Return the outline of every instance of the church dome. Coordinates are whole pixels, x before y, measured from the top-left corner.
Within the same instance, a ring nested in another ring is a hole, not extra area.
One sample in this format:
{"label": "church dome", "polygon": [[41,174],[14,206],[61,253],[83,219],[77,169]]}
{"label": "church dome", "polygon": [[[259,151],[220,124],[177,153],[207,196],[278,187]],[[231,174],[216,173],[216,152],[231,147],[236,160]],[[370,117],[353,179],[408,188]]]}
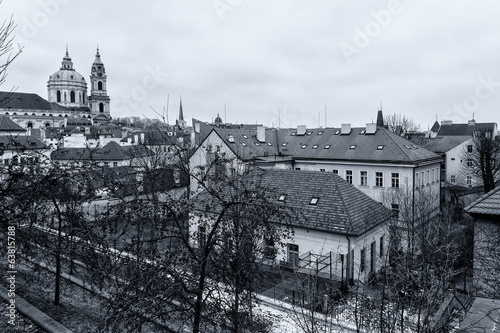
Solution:
{"label": "church dome", "polygon": [[218,113],[217,116],[214,121],[214,124],[218,124],[218,125],[223,123],[223,121],[221,117],[220,117]]}
{"label": "church dome", "polygon": [[48,101],[57,103],[63,106],[70,107],[82,107],[87,106],[87,84],[84,77],[73,68],[73,62],[66,48],[66,53],[61,64],[61,68],[49,77],[49,81],[47,82],[48,94]]}

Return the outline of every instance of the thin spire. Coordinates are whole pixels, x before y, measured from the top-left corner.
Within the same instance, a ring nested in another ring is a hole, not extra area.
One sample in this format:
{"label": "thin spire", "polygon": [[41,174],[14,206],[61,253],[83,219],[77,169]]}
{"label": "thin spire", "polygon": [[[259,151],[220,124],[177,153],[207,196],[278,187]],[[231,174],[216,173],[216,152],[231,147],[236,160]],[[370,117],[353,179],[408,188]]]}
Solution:
{"label": "thin spire", "polygon": [[97,50],[96,54],[99,55],[99,46],[97,43]]}
{"label": "thin spire", "polygon": [[180,101],[179,116],[179,121],[183,121],[184,119],[183,113],[182,102],[182,96],[180,96]]}
{"label": "thin spire", "polygon": [[67,43],[66,46],[66,56],[69,56],[68,45]]}

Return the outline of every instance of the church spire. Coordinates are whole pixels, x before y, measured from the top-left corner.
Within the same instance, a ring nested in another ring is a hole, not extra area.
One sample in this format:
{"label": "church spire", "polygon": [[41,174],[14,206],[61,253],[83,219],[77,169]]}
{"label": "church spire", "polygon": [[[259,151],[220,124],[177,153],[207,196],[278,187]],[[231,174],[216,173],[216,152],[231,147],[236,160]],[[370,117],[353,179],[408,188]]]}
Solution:
{"label": "church spire", "polygon": [[180,101],[179,116],[179,121],[184,121],[183,111],[182,104],[182,96],[180,96]]}
{"label": "church spire", "polygon": [[68,45],[66,45],[66,52],[64,57],[63,58],[62,65],[60,69],[62,70],[65,69],[69,70],[73,70],[73,63],[71,58],[69,55],[68,49]]}
{"label": "church spire", "polygon": [[376,126],[379,127],[384,127],[384,122],[382,108],[382,104],[380,104],[379,110],[378,110]]}
{"label": "church spire", "polygon": [[182,103],[182,96],[180,96],[180,102],[179,111],[179,115],[177,120],[176,123],[179,129],[184,130],[186,127],[186,122],[184,119]]}

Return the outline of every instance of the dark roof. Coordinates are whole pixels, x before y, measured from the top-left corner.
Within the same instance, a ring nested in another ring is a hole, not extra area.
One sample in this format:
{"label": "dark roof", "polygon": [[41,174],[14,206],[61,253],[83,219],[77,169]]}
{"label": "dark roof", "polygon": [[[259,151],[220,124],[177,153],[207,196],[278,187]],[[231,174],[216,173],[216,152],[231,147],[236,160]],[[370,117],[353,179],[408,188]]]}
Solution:
{"label": "dark roof", "polygon": [[[292,226],[306,229],[345,235],[358,236],[389,220],[392,215],[391,211],[333,173],[268,169],[254,169],[248,174],[243,176],[243,181],[259,187],[258,193],[263,190],[271,203],[292,208],[297,214],[290,223]],[[207,202],[211,210],[217,211],[217,200],[212,200],[205,190],[194,198],[199,209],[207,210]],[[310,204],[312,197],[318,198],[316,204]],[[278,200],[281,195],[286,196],[283,201]],[[232,191],[226,187],[223,191]]]}
{"label": "dark roof", "polygon": [[479,214],[500,216],[500,187],[498,187],[493,190],[485,194],[466,207],[464,210],[470,214]]}
{"label": "dark roof", "polygon": [[3,150],[21,150],[42,149],[47,149],[48,147],[42,142],[33,136],[27,136],[21,135],[23,136],[0,136],[0,152]]}
{"label": "dark roof", "polygon": [[435,138],[422,138],[422,146],[431,151],[437,153],[444,153],[456,147],[471,138],[471,136],[439,136]]}
{"label": "dark roof", "polygon": [[117,143],[112,141],[101,148],[59,148],[51,153],[51,160],[72,160],[77,161],[94,160],[98,161],[103,160],[120,161],[149,156],[153,153],[149,149],[143,146],[121,146]]}
{"label": "dark roof", "polygon": [[476,297],[460,326],[459,332],[467,332],[488,333],[496,331],[499,324],[500,312],[500,300]]}
{"label": "dark roof", "polygon": [[[308,130],[311,134],[306,136],[289,138],[290,142],[287,146],[295,150],[293,153],[295,159],[314,159],[331,160],[364,161],[391,162],[410,163],[440,158],[440,156],[426,149],[413,144],[404,138],[395,134],[384,128],[378,127],[375,134],[364,134],[365,128],[352,128],[350,134],[346,135],[339,134],[340,129]],[[322,131],[322,135],[317,134]],[[324,148],[330,146],[327,150]]]}
{"label": "dark roof", "polygon": [[496,131],[496,123],[475,123],[474,125],[464,124],[442,124],[438,132],[438,136],[470,136],[476,131],[482,130],[491,132]]}
{"label": "dark roof", "polygon": [[81,112],[89,112],[89,116],[90,114],[90,108],[85,106],[83,107],[66,107],[53,102],[51,103],[49,103],[51,107],[51,110],[55,111],[64,112],[70,112],[74,111]]}
{"label": "dark roof", "polygon": [[6,116],[4,115],[0,115],[0,132],[15,133],[22,133],[26,132],[26,130],[14,122]]}
{"label": "dark roof", "polygon": [[431,126],[431,131],[434,132],[438,132],[438,131],[440,127],[440,125],[438,121],[436,120],[432,127]]}
{"label": "dark roof", "polygon": [[297,135],[297,129],[265,129],[265,142],[258,142],[256,136],[258,130],[219,127],[212,127],[212,131],[216,132],[225,142],[230,149],[243,161],[278,158],[309,159],[355,161],[369,162],[414,163],[441,158],[440,156],[426,149],[416,145],[384,128],[378,128],[374,134],[365,134],[366,128],[352,128],[349,135],[340,135],[341,128],[313,129],[307,129],[305,135]]}
{"label": "dark roof", "polygon": [[15,109],[38,110],[52,110],[51,104],[37,94],[29,93],[5,92],[0,91],[0,108],[5,109]]}
{"label": "dark roof", "polygon": [[[177,138],[173,135],[169,135],[168,131],[156,130],[146,130],[144,131],[132,132],[127,136],[122,139],[121,142],[126,142],[130,139],[132,143],[136,144],[139,143],[151,146],[158,145],[165,145],[178,144]],[[141,135],[144,135],[144,142],[135,142],[135,138],[136,134],[138,136],[138,140],[141,141]]]}

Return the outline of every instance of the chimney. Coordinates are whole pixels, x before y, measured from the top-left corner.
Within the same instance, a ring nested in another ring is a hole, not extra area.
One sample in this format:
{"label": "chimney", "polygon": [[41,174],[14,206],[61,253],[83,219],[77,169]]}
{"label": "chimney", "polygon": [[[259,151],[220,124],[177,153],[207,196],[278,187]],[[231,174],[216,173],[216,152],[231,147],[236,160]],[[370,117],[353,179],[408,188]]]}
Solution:
{"label": "chimney", "polygon": [[297,127],[297,131],[296,135],[305,135],[306,133],[306,125],[298,125]]}
{"label": "chimney", "polygon": [[442,120],[441,123],[442,127],[444,125],[452,125],[452,120]]}
{"label": "chimney", "polygon": [[351,130],[351,124],[341,124],[341,133],[339,134],[343,135],[347,135],[350,134]]}
{"label": "chimney", "polygon": [[195,131],[196,133],[200,133],[200,124],[201,123],[197,122],[195,124]]}
{"label": "chimney", "polygon": [[367,123],[366,126],[366,134],[375,134],[377,129],[377,124],[375,123]]}
{"label": "chimney", "polygon": [[265,128],[264,126],[257,126],[257,141],[261,142],[262,143],[266,141]]}

